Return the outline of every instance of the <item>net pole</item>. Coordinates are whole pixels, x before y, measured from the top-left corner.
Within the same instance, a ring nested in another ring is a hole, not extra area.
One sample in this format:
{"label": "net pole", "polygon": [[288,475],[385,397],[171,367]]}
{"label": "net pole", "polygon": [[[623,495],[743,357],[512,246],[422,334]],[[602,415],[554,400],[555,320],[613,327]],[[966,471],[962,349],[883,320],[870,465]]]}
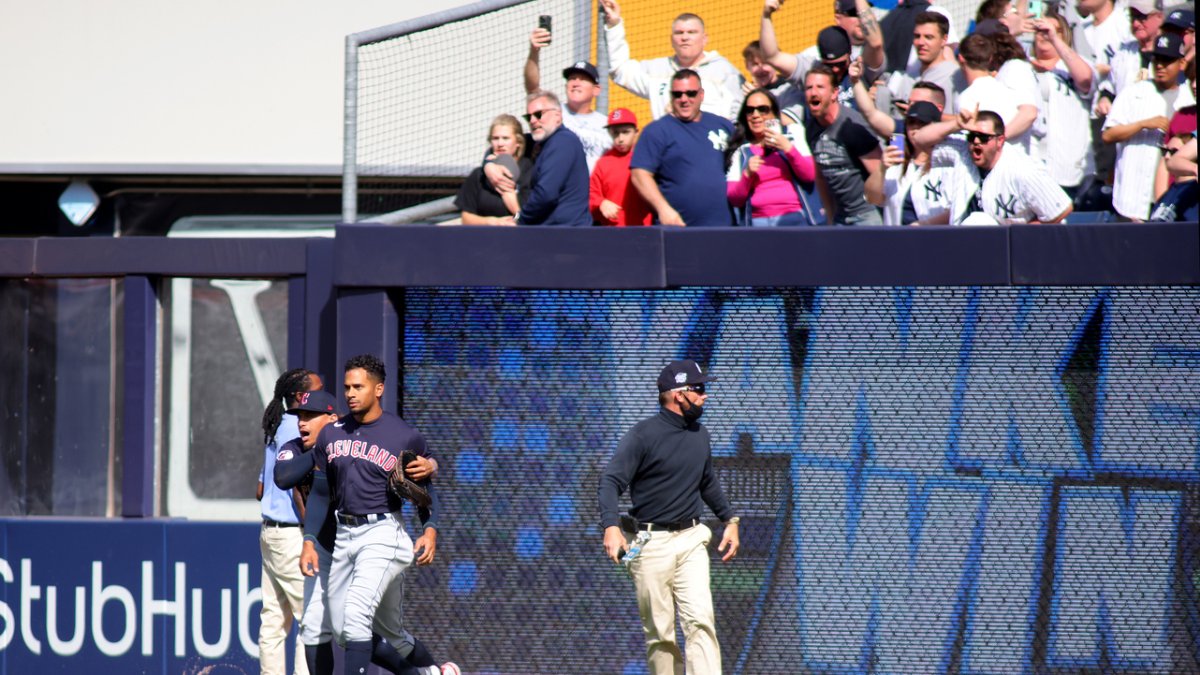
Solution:
{"label": "net pole", "polygon": [[343,178],[342,211],[342,220],[346,223],[354,223],[357,219],[357,141],[358,53],[359,42],[354,34],[346,37],[344,100]]}

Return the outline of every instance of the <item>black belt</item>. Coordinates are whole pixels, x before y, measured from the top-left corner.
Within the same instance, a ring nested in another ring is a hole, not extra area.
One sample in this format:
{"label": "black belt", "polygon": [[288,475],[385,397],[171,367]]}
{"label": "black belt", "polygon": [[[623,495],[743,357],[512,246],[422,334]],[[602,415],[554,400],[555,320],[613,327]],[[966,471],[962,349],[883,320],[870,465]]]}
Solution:
{"label": "black belt", "polygon": [[336,517],[337,521],[346,526],[355,527],[367,524],[375,523],[385,519],[391,515],[389,512],[359,515],[337,512]]}
{"label": "black belt", "polygon": [[697,526],[701,522],[699,518],[693,518],[687,520],[668,523],[657,523],[643,522],[638,524],[638,529],[646,531],[663,530],[672,532],[685,530]]}
{"label": "black belt", "polygon": [[269,518],[263,517],[262,522],[265,527],[281,528],[300,527],[300,523],[280,522]]}

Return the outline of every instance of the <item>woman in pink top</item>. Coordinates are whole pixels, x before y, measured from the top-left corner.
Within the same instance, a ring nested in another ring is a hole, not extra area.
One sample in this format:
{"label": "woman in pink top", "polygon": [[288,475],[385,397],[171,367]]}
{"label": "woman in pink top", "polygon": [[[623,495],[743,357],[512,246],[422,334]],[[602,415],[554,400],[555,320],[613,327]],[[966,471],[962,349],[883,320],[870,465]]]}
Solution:
{"label": "woman in pink top", "polygon": [[734,134],[727,145],[725,161],[727,172],[727,197],[732,206],[750,212],[738,223],[760,226],[804,225],[809,223],[808,216],[803,210],[800,182],[811,183],[815,178],[815,165],[803,135],[795,136],[784,132],[780,126],[778,102],[770,92],[759,88],[749,92],[739,111]]}

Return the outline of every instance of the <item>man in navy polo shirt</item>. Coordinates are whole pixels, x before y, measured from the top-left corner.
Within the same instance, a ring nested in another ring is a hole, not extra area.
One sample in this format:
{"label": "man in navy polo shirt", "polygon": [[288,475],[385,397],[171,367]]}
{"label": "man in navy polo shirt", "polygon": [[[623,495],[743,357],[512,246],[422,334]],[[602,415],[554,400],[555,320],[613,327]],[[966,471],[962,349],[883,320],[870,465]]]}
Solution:
{"label": "man in navy polo shirt", "polygon": [[691,69],[680,69],[671,80],[671,114],[654,121],[643,130],[631,162],[631,177],[633,184],[656,212],[658,224],[685,226],[731,226],[732,220],[725,192],[724,149],[733,130],[732,124],[725,118],[700,111],[705,96],[699,75]]}

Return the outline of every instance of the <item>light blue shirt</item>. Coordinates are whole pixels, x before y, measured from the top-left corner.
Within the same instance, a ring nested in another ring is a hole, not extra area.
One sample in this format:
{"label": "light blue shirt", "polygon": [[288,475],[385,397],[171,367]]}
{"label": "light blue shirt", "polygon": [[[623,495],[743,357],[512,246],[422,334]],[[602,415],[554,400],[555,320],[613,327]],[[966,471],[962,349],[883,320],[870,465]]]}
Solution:
{"label": "light blue shirt", "polygon": [[259,479],[263,484],[263,496],[261,502],[262,516],[278,522],[299,523],[299,514],[293,499],[292,490],[281,490],[274,483],[274,468],[277,454],[280,448],[289,441],[300,437],[297,416],[284,414],[276,431],[273,441],[265,446],[263,467]]}

